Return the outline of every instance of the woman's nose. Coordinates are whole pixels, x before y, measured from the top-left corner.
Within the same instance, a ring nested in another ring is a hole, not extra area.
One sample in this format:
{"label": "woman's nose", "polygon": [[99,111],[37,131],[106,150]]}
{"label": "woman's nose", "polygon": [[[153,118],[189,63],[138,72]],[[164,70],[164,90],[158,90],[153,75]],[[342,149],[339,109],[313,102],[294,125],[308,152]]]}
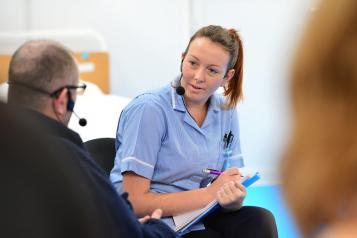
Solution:
{"label": "woman's nose", "polygon": [[199,83],[200,83],[204,82],[205,76],[205,69],[203,68],[199,68],[195,73],[195,80]]}

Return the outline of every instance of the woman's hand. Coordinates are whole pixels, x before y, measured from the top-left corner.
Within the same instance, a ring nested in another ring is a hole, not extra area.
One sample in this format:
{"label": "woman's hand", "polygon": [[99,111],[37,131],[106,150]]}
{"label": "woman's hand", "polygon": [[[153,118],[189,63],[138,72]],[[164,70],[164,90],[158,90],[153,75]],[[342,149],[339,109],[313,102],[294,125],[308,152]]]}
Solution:
{"label": "woman's hand", "polygon": [[240,180],[236,180],[225,183],[218,191],[217,194],[217,200],[220,205],[226,210],[230,211],[234,211],[239,210],[242,206],[243,201],[246,195],[246,191],[245,187],[241,184]]}
{"label": "woman's hand", "polygon": [[241,184],[240,179],[241,181],[241,175],[238,168],[230,168],[217,177],[217,179],[207,188],[210,192],[214,193],[217,200],[222,207],[230,211],[234,211],[240,209],[243,201],[246,195],[246,191],[245,187]]}
{"label": "woman's hand", "polygon": [[152,216],[147,215],[144,217],[138,219],[141,224],[143,224],[149,220],[150,219],[160,219],[162,215],[163,212],[162,209],[157,209],[150,215]]}
{"label": "woman's hand", "polygon": [[231,181],[240,180],[240,176],[241,176],[238,168],[231,168],[225,171],[217,177],[211,185],[206,188],[212,193],[215,198],[217,193],[220,190],[223,185]]}

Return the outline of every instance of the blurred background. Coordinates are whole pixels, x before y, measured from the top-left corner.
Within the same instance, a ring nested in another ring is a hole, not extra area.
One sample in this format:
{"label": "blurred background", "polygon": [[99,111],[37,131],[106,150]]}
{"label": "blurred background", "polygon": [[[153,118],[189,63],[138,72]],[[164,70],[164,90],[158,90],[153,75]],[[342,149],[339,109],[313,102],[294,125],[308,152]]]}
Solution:
{"label": "blurred background", "polygon": [[[186,46],[190,36],[201,26],[215,24],[238,29],[242,35],[245,51],[244,100],[239,106],[242,148],[247,167],[265,174],[263,182],[274,183],[278,179],[276,172],[277,164],[285,142],[285,136],[288,129],[288,79],[289,67],[295,44],[306,21],[315,10],[316,0],[172,0],[56,0],[0,0],[0,35],[17,34],[25,32],[63,32],[67,34],[94,33],[98,35],[104,48],[109,52],[109,93],[132,98],[141,92],[163,86],[179,74],[180,57]],[[6,53],[10,53],[14,49],[10,47]],[[2,53],[7,50],[2,46]]]}
{"label": "blurred background", "polygon": [[[0,38],[8,40],[0,42],[0,54],[11,54],[29,35],[48,36],[57,39],[80,35],[82,40],[78,42],[70,39],[64,44],[76,51],[104,51],[108,52],[109,84],[107,94],[131,98],[147,90],[157,88],[169,83],[179,72],[180,57],[186,46],[191,35],[202,26],[212,24],[235,28],[240,31],[243,41],[245,53],[244,100],[238,107],[240,121],[242,149],[247,169],[253,171],[258,171],[263,175],[259,185],[273,185],[279,183],[278,170],[280,160],[289,130],[289,71],[296,44],[307,20],[316,10],[317,0],[149,0],[7,0],[0,0]],[[89,65],[84,65],[82,70],[91,70]],[[92,44],[94,34],[96,43]]]}

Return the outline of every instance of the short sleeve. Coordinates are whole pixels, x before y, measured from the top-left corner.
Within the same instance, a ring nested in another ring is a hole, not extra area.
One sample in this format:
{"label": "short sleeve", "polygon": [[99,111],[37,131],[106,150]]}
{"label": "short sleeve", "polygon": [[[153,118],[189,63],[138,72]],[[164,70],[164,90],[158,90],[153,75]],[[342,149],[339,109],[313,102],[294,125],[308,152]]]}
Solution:
{"label": "short sleeve", "polygon": [[121,173],[128,171],[132,171],[141,176],[152,179],[160,148],[165,132],[165,127],[164,113],[157,98],[151,94],[144,94],[137,98],[123,111],[119,121],[117,132],[117,144],[116,163],[120,162]]}

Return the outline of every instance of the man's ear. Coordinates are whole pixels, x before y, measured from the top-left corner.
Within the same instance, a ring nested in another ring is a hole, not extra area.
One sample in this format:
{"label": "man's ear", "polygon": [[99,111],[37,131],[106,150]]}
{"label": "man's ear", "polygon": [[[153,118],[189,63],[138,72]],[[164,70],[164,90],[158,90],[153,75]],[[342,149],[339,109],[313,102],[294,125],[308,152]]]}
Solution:
{"label": "man's ear", "polygon": [[224,87],[227,86],[229,82],[233,77],[235,73],[235,70],[233,69],[232,69],[228,70],[228,71],[223,79],[222,85],[220,85]]}
{"label": "man's ear", "polygon": [[62,116],[66,114],[68,110],[67,108],[68,102],[68,88],[67,90],[66,88],[62,90],[58,97],[53,100],[54,108],[55,112],[58,116]]}

